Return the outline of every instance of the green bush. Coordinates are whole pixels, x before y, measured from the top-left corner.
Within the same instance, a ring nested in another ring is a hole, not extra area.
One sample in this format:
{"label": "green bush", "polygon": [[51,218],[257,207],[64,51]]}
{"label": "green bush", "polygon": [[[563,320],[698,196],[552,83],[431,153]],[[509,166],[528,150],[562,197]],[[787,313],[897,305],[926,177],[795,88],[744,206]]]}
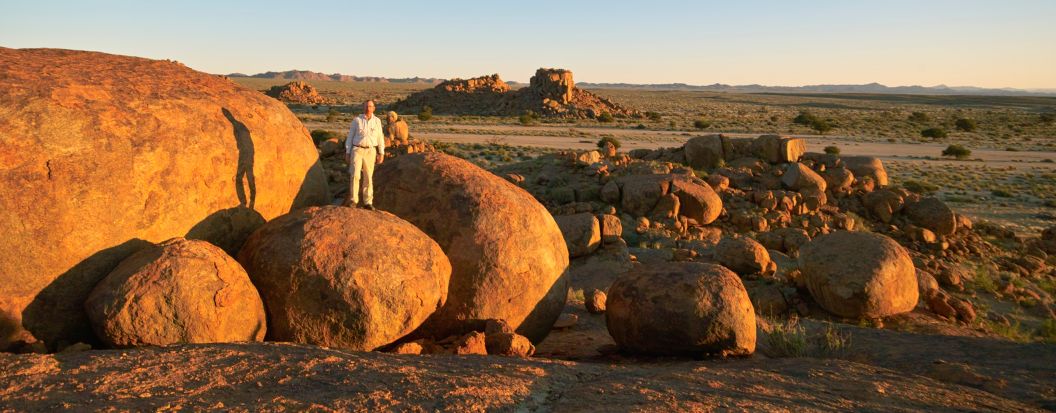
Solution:
{"label": "green bush", "polygon": [[908,121],[921,123],[929,121],[930,117],[926,113],[920,112],[913,112],[908,117]]}
{"label": "green bush", "polygon": [[828,120],[819,119],[815,119],[809,126],[820,134],[824,134],[832,129],[833,127]]}
{"label": "green bush", "polygon": [[603,136],[597,143],[597,147],[600,149],[605,147],[605,142],[611,143],[615,148],[619,149],[621,146],[621,142],[617,139],[613,137],[607,136]]}
{"label": "green bush", "polygon": [[652,121],[659,121],[663,118],[662,117],[659,113],[653,111],[649,111],[645,113],[645,114],[648,119]]}
{"label": "green bush", "polygon": [[600,122],[608,123],[609,122],[613,122],[614,118],[612,114],[608,112],[603,112],[598,116],[597,120]]}
{"label": "green bush", "polygon": [[1003,189],[995,189],[991,191],[991,194],[996,197],[1005,198],[1009,198],[1014,197],[1014,194],[1007,190]]}
{"label": "green bush", "polygon": [[939,139],[944,138],[948,136],[947,132],[941,128],[929,128],[921,131],[921,136],[927,138]]}
{"label": "green bush", "polygon": [[427,105],[428,106],[424,106],[418,114],[418,119],[422,121],[427,121],[432,119],[433,115],[433,111],[432,107]]}
{"label": "green bush", "polygon": [[961,145],[956,144],[952,144],[942,151],[942,156],[953,157],[960,159],[965,159],[971,155],[971,150]]}
{"label": "green bush", "polygon": [[823,149],[826,154],[835,155],[839,155],[840,151],[839,147],[835,146],[827,146]]}
{"label": "green bush", "polygon": [[522,115],[520,115],[518,119],[520,124],[525,125],[529,125],[535,122],[540,116],[534,112],[530,110],[526,110]]}
{"label": "green bush", "polygon": [[711,122],[704,120],[696,120],[693,122],[693,126],[697,129],[703,129],[707,128],[711,126]]}
{"label": "green bush", "polygon": [[334,122],[339,114],[337,110],[332,107],[330,107],[327,113],[326,120],[327,123],[331,123]]}
{"label": "green bush", "polygon": [[1050,113],[1043,113],[1039,115],[1039,122],[1040,122],[1044,124],[1050,124],[1056,121],[1056,113]]}
{"label": "green bush", "polygon": [[968,132],[974,132],[977,126],[976,122],[972,119],[964,118],[960,118],[955,121],[955,125],[956,129],[961,131]]}
{"label": "green bush", "polygon": [[819,120],[815,115],[807,111],[802,111],[793,119],[793,123],[808,126]]}
{"label": "green bush", "polygon": [[640,130],[644,130],[648,128],[643,124],[639,123],[638,125],[633,128]]}

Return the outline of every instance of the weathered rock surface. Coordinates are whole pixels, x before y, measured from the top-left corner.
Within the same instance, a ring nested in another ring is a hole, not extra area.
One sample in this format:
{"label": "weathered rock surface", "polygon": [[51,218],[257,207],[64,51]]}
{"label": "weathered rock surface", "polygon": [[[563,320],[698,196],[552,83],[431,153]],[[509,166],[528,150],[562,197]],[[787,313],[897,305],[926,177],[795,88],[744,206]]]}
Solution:
{"label": "weathered rock surface", "polygon": [[580,213],[579,214],[554,216],[554,219],[561,231],[566,243],[570,256],[574,258],[587,255],[595,251],[600,245],[602,236],[599,221],[592,213]]}
{"label": "weathered rock surface", "polygon": [[176,238],[141,250],[127,258],[95,287],[86,302],[85,307],[97,336],[107,345],[117,347],[187,343],[203,343],[257,341],[263,340],[266,329],[265,313],[259,294],[241,265],[219,248],[204,241]]}
{"label": "weathered rock surface", "polygon": [[[82,306],[92,288],[122,260],[144,246],[176,237],[207,240],[233,254],[249,234],[267,220],[296,208],[330,201],[325,176],[318,164],[318,154],[305,128],[282,103],[220,77],[194,71],[178,63],[96,53],[53,49],[0,49],[0,175],[0,225],[6,232],[0,239],[0,319],[9,320],[9,333],[0,338],[0,349],[14,340],[45,340],[53,349],[60,344],[89,340],[92,334]],[[47,213],[35,212],[47,205]]]}
{"label": "weathered rock surface", "polygon": [[910,311],[916,306],[919,295],[915,267],[907,251],[895,241],[883,235],[861,232],[837,231],[817,238],[801,248],[799,256],[800,269],[805,277],[809,291],[820,306],[837,315],[850,318],[877,318]]}
{"label": "weathered rock surface", "polygon": [[727,146],[726,138],[721,135],[717,134],[690,138],[683,146],[686,161],[691,167],[699,169],[704,168],[715,168],[719,166],[721,162],[725,160],[726,154],[729,150]]}
{"label": "weathered rock surface", "polygon": [[694,263],[668,263],[640,268],[613,283],[609,290],[606,305],[606,325],[611,336],[620,347],[630,352],[661,355],[712,354],[743,355],[751,354],[755,349],[756,332],[754,311],[747,292],[736,274],[719,265]]}
{"label": "weathered rock surface", "polygon": [[544,338],[563,309],[567,293],[568,251],[560,230],[549,212],[527,192],[503,179],[459,158],[437,153],[404,155],[381,165],[375,172],[375,205],[413,223],[434,239],[447,254],[453,268],[447,304],[422,325],[420,333],[440,338],[472,328],[472,324],[489,319],[504,319],[520,333],[536,343]]}
{"label": "weathered rock surface", "polygon": [[260,291],[269,315],[268,339],[311,344],[353,350],[372,350],[391,343],[411,332],[443,305],[447,296],[451,265],[438,244],[413,225],[388,213],[343,207],[309,208],[281,216],[269,222],[253,233],[239,255],[239,259]]}

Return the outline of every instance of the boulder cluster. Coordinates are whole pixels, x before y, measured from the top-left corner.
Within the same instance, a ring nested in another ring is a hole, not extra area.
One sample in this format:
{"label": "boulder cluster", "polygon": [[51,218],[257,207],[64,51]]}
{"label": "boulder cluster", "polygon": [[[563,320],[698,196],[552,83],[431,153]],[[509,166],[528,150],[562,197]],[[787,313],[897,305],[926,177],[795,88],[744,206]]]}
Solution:
{"label": "boulder cluster", "polygon": [[265,94],[283,102],[309,105],[326,104],[334,103],[332,99],[321,96],[315,88],[306,82],[300,80],[281,85],[274,86],[264,92]]}
{"label": "boulder cluster", "polygon": [[431,89],[412,94],[390,106],[401,112],[415,113],[428,106],[437,114],[472,115],[520,115],[531,112],[540,116],[570,118],[598,118],[604,113],[616,117],[640,116],[639,112],[587,91],[575,87],[572,71],[564,69],[539,68],[526,87],[514,90],[496,74],[469,79],[454,79],[446,81]]}
{"label": "boulder cluster", "polygon": [[[551,214],[524,190],[461,159],[437,153],[405,154],[377,168],[376,211],[326,205],[331,199],[308,133],[282,104],[221,78],[194,72],[178,64],[84,52],[0,49],[0,66],[13,68],[1,81],[0,101],[14,109],[0,115],[4,148],[15,148],[2,184],[14,196],[0,198],[0,221],[15,223],[0,245],[0,268],[8,279],[0,287],[0,349],[38,352],[97,346],[110,347],[275,340],[345,349],[438,352],[530,356],[565,307],[569,251]],[[101,71],[134,80],[101,84],[84,76]],[[43,204],[56,206],[54,213],[35,219],[24,211]],[[153,134],[149,144],[131,140],[130,130]],[[49,144],[62,141],[61,152]]]}
{"label": "boulder cluster", "polygon": [[[820,312],[837,318],[877,320],[922,308],[951,321],[970,321],[974,312],[969,302],[955,298],[920,278],[931,271],[948,272],[963,256],[987,253],[991,247],[972,228],[971,220],[955,213],[939,199],[891,186],[881,160],[806,152],[803,140],[771,134],[747,139],[710,135],[691,138],[681,147],[618,153],[614,148],[543,156],[533,161],[499,167],[496,172],[536,196],[551,210],[566,239],[573,288],[584,290],[584,304],[591,313],[605,313],[610,332],[622,348],[652,354],[719,353],[744,355],[746,346],[732,344],[689,349],[663,343],[669,336],[684,344],[693,330],[679,327],[667,332],[657,319],[674,320],[705,315],[708,311],[678,305],[678,294],[706,294],[686,286],[669,290],[667,283],[650,284],[636,279],[671,277],[671,284],[690,283],[700,277],[734,274],[737,282],[699,282],[711,288],[729,284],[727,311],[747,305],[755,313],[767,315]],[[748,328],[725,322],[728,336],[749,338]],[[942,297],[954,312],[937,311],[935,296]],[[697,343],[710,342],[704,335],[693,335]],[[642,314],[665,314],[652,320]],[[734,294],[738,287],[747,294]]]}

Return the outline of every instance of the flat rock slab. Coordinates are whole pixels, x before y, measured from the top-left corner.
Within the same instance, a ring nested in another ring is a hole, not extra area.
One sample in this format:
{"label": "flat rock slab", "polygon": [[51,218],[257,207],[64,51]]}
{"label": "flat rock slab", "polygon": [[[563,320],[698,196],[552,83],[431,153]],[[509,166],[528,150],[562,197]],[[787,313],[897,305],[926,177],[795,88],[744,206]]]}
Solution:
{"label": "flat rock slab", "polygon": [[120,411],[175,410],[231,410],[295,411],[326,408],[356,411],[402,410],[439,411],[688,411],[721,409],[823,411],[926,411],[971,410],[1036,411],[1039,407],[1006,399],[978,389],[846,360],[801,358],[781,359],[680,360],[626,361],[614,364],[476,356],[403,356],[370,352],[360,353],[281,343],[190,345],[38,355],[0,354],[0,410],[49,411],[72,409]]}

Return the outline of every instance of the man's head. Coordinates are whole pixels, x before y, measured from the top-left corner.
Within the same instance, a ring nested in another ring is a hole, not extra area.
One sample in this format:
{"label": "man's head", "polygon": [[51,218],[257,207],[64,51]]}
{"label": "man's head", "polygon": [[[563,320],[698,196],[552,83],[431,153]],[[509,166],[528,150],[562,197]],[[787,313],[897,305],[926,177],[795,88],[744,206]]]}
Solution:
{"label": "man's head", "polygon": [[368,100],[363,103],[363,113],[369,117],[372,116],[375,110],[375,104],[373,100]]}
{"label": "man's head", "polygon": [[387,118],[388,122],[394,122],[398,119],[398,115],[397,113],[393,111],[389,111],[387,114]]}

